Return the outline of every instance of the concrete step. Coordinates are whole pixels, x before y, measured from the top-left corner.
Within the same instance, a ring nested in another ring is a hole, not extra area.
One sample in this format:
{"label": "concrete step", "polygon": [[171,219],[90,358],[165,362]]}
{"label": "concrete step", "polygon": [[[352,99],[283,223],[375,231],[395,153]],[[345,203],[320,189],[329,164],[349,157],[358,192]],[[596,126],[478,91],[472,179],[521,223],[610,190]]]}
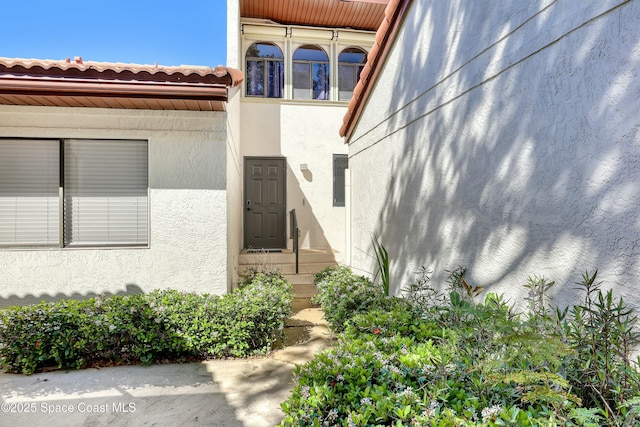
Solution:
{"label": "concrete step", "polygon": [[[337,265],[335,262],[315,262],[313,263],[299,263],[299,274],[306,273],[310,273],[314,274],[319,272],[325,269],[325,268]],[[286,275],[291,274],[295,274],[295,263],[290,264],[279,264],[275,266],[282,274]]]}
{"label": "concrete step", "polygon": [[318,308],[318,305],[311,303],[311,299],[308,297],[295,297],[292,302],[292,315],[294,315],[302,310],[309,308]]}
{"label": "concrete step", "polygon": [[[275,252],[265,253],[241,253],[239,256],[239,266],[245,265],[257,268],[264,266],[277,266],[283,264],[295,264],[295,254],[289,251],[279,253]],[[299,253],[299,264],[314,263],[326,263],[333,264],[338,263],[337,254],[332,252],[304,250]]]}
{"label": "concrete step", "polygon": [[293,285],[300,284],[312,284],[313,282],[313,274],[309,273],[307,274],[284,274],[283,276],[287,282],[288,282]]}
{"label": "concrete step", "polygon": [[293,293],[295,298],[311,298],[317,294],[317,288],[312,284],[293,284],[292,289],[293,287]]}
{"label": "concrete step", "polygon": [[240,265],[239,270],[241,275],[242,275],[252,268],[257,268],[258,270],[269,271],[275,271],[279,272],[291,283],[312,283],[314,274],[336,264],[326,263],[310,263],[306,264],[300,264],[298,269],[299,273],[295,273],[295,264],[285,264],[273,265],[263,268],[256,267],[248,265]]}

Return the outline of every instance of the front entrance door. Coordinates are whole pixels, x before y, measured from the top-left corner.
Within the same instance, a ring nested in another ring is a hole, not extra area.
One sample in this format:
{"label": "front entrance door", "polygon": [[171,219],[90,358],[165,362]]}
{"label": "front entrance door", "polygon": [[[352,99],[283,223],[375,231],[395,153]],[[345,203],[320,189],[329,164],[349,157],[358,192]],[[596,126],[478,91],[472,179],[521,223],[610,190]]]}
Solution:
{"label": "front entrance door", "polygon": [[286,249],[286,159],[282,157],[245,157],[244,198],[244,241],[246,249]]}

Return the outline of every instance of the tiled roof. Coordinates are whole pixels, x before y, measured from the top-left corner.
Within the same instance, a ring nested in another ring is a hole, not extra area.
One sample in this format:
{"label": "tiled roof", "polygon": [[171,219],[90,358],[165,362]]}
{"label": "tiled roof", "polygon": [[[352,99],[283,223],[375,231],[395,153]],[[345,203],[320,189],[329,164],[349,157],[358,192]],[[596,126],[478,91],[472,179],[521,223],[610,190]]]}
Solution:
{"label": "tiled roof", "polygon": [[280,24],[314,26],[334,28],[349,28],[373,31],[377,29],[384,15],[385,5],[389,0],[367,0],[353,1],[331,0],[240,0],[240,15],[244,18],[256,18],[274,21]]}
{"label": "tiled roof", "polygon": [[223,103],[227,101],[227,88],[239,85],[244,77],[240,70],[219,66],[214,68],[191,66],[170,67],[166,66],[83,61],[81,57],[59,61],[50,60],[11,58],[0,58],[0,104],[11,105],[74,106],[114,108],[199,110],[210,111],[224,110]]}
{"label": "tiled roof", "polygon": [[366,63],[361,73],[359,82],[354,89],[353,95],[343,120],[343,124],[340,130],[340,135],[349,139],[354,128],[360,116],[379,73],[388,54],[394,39],[400,26],[405,13],[411,0],[390,0],[385,10],[384,18],[377,31],[374,45],[368,54]]}

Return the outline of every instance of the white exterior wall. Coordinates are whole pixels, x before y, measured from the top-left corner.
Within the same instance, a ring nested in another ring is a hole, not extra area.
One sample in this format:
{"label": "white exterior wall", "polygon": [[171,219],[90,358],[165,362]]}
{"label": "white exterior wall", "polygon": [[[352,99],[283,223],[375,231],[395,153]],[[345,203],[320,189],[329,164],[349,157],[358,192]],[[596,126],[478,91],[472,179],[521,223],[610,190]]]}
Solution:
{"label": "white exterior wall", "polygon": [[243,216],[242,192],[243,190],[242,159],[240,143],[240,96],[238,88],[229,89],[229,100],[227,104],[227,162],[226,166],[227,182],[227,249],[228,271],[228,286],[230,291],[238,279],[238,258],[243,245],[242,238]]}
{"label": "white exterior wall", "polygon": [[227,251],[226,136],[227,130],[226,113],[95,109],[76,108],[0,106],[0,137],[138,139],[148,140],[149,186],[149,247],[141,249],[0,249],[0,304],[30,303],[51,297],[76,297],[103,293],[148,292],[159,287],[220,294],[227,292]]}
{"label": "white exterior wall", "polygon": [[[241,104],[242,130],[242,156],[285,156],[287,160],[287,212],[295,208],[300,230],[300,247],[327,250],[332,249],[344,255],[345,245],[345,207],[333,207],[333,154],[347,154],[347,147],[337,131],[340,122],[346,111],[346,105],[313,105],[303,103],[278,101],[252,101],[245,98]],[[301,163],[308,165],[308,171],[303,172],[300,167]],[[289,248],[293,243],[288,239]]]}
{"label": "white exterior wall", "polygon": [[[243,246],[242,238],[243,216],[242,194],[243,188],[243,165],[240,142],[241,136],[241,127],[240,104],[241,91],[240,87],[230,88],[228,92],[227,115],[227,233],[228,286],[230,290],[238,282],[238,261],[240,252]],[[239,61],[240,49],[239,22],[239,1],[227,1],[227,58],[226,63],[228,67],[240,69]]]}
{"label": "white exterior wall", "polygon": [[640,304],[637,288],[640,278],[640,25],[640,1],[606,0],[588,3],[565,0],[533,2],[497,1],[451,1],[414,1],[370,99],[350,141],[352,265],[365,272],[374,272],[370,234],[376,232],[389,252],[395,293],[415,277],[414,273],[421,265],[433,270],[433,285],[444,285],[445,271],[466,265],[471,282],[521,301],[527,277],[538,273],[556,281],[557,303],[572,303],[572,290],[584,271],[598,271],[605,288],[615,287],[617,295],[636,305]]}
{"label": "white exterior wall", "polygon": [[240,64],[240,19],[239,0],[227,0],[226,5],[227,15],[226,32],[227,36],[226,43],[226,66],[237,69],[241,69]]}
{"label": "white exterior wall", "polygon": [[[338,260],[343,260],[346,249],[346,207],[333,207],[333,154],[347,154],[348,149],[338,132],[347,109],[347,102],[338,102],[338,55],[347,47],[359,47],[367,51],[372,47],[375,35],[371,32],[342,29],[330,29],[293,26],[265,25],[248,20],[244,25],[242,35],[230,34],[227,47],[234,52],[233,58],[228,52],[228,60],[239,61],[228,65],[243,69],[245,52],[253,42],[272,42],[279,46],[285,59],[284,90],[284,99],[267,99],[241,96],[240,123],[242,156],[283,156],[287,158],[287,213],[292,209],[296,210],[300,233],[300,247],[304,249],[336,250]],[[330,60],[330,101],[312,101],[292,100],[292,64],[290,59],[296,48],[307,44],[318,46],[325,50]],[[308,165],[308,171],[301,171],[301,164]],[[241,53],[237,56],[238,38],[241,46]],[[235,8],[237,3],[231,0],[227,5]],[[292,247],[292,241],[288,239],[288,247]],[[231,29],[231,20],[227,23]]]}

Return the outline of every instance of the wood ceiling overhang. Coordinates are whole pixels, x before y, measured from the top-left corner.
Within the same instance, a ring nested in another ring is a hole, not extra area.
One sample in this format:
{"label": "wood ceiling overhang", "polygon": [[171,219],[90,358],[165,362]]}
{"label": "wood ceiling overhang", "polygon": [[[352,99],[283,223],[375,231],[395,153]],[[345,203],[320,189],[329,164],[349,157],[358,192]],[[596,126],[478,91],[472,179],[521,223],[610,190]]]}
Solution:
{"label": "wood ceiling overhang", "polygon": [[240,14],[242,18],[251,18],[268,20],[285,25],[297,25],[333,28],[349,28],[361,30],[376,31],[383,19],[387,0],[366,0],[354,1],[332,0],[240,0]]}

